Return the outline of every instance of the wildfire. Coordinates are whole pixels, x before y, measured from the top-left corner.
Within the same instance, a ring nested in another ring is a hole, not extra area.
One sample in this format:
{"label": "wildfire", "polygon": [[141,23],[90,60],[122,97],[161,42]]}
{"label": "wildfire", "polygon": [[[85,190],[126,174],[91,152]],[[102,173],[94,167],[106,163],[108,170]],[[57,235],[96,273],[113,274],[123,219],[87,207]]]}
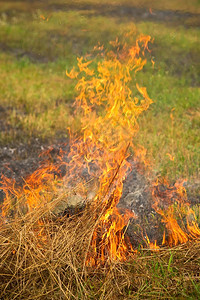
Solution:
{"label": "wildfire", "polygon": [[[128,43],[121,44],[118,39],[110,43],[111,50],[107,51],[99,44],[93,51],[100,51],[98,62],[90,56],[77,58],[77,67],[73,67],[71,71],[65,71],[68,77],[77,81],[76,87],[77,95],[74,105],[76,115],[80,118],[81,126],[81,132],[78,136],[70,133],[70,152],[61,154],[59,163],[55,164],[47,161],[37,170],[27,178],[23,187],[18,187],[15,182],[3,177],[2,189],[6,194],[2,208],[2,214],[4,218],[8,217],[11,211],[21,214],[32,211],[36,208],[52,202],[52,194],[58,194],[66,190],[77,190],[80,197],[87,201],[89,188],[95,192],[90,204],[95,222],[95,226],[92,231],[90,245],[85,260],[87,266],[99,265],[109,260],[123,260],[134,251],[128,237],[124,234],[131,218],[135,218],[135,214],[127,209],[122,215],[116,206],[121,198],[124,180],[131,167],[128,160],[130,148],[134,149],[135,155],[143,160],[148,167],[149,163],[145,158],[145,148],[136,149],[133,140],[139,128],[137,120],[141,113],[149,108],[152,102],[145,87],[131,84],[133,75],[142,69],[146,63],[145,53],[148,49],[148,44],[151,40],[151,36],[140,36],[131,48]],[[168,188],[164,193],[159,188],[162,183],[158,179],[153,186],[154,210],[161,215],[168,234],[167,242],[170,246],[185,242],[191,237],[195,238],[200,235],[200,230],[195,219],[195,215],[186,201],[186,192],[182,184],[177,184],[172,188],[165,182]],[[149,249],[158,250],[157,240],[153,243],[147,239]],[[59,176],[60,165],[65,165],[67,172],[64,177]],[[42,228],[38,234],[45,240],[44,232]],[[164,231],[163,244],[167,243]],[[42,227],[43,222],[39,219],[38,224]],[[87,183],[92,177],[92,183]],[[175,219],[179,215],[179,222]],[[175,199],[172,204],[170,199]],[[185,216],[185,225],[183,221]]]}

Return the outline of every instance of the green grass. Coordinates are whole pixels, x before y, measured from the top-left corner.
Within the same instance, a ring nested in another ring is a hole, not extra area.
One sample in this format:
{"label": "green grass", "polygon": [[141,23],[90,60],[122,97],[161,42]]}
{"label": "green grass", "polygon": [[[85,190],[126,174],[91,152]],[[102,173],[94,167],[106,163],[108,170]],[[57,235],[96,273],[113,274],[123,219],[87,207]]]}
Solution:
{"label": "green grass", "polygon": [[[187,31],[183,28],[177,28],[175,33],[171,29],[160,25],[140,23],[137,28],[146,33],[151,33],[155,38],[155,48],[152,44],[152,56],[155,57],[155,69],[146,67],[146,72],[138,74],[138,80],[146,87],[152,99],[156,100],[146,115],[142,117],[140,124],[141,128],[139,134],[138,141],[151,151],[150,160],[155,159],[157,167],[157,172],[161,172],[162,175],[167,175],[174,179],[182,176],[191,177],[198,177],[199,167],[199,149],[200,141],[198,133],[200,122],[199,124],[200,105],[199,101],[200,97],[199,81],[200,75],[200,66],[197,53],[200,50],[198,42],[199,32],[191,29]],[[170,161],[168,153],[174,156],[174,161]],[[173,121],[170,116],[173,109]]]}
{"label": "green grass", "polygon": [[[151,35],[155,40],[151,47],[151,57],[155,62],[154,69],[150,63],[137,75],[136,79],[141,85],[146,86],[149,93],[154,102],[150,109],[140,120],[140,131],[136,140],[148,149],[148,157],[153,163],[153,167],[157,172],[175,179],[181,177],[197,178],[199,161],[199,101],[200,92],[199,88],[200,68],[198,54],[200,50],[199,43],[199,28],[174,27],[152,22],[140,22],[136,24],[118,18],[101,16],[95,14],[91,16],[89,11],[68,10],[64,11],[46,11],[35,2],[24,7],[16,2],[18,9],[15,13],[11,10],[14,4],[10,2],[2,7],[7,11],[1,14],[0,39],[0,51],[1,71],[0,78],[2,83],[0,91],[1,104],[6,108],[7,113],[3,116],[7,130],[2,131],[0,137],[1,144],[19,141],[27,142],[30,137],[34,135],[43,139],[51,139],[55,136],[66,136],[66,128],[72,124],[71,105],[75,97],[74,87],[75,83],[65,76],[65,70],[71,68],[76,62],[76,56],[80,56],[90,51],[99,41],[108,47],[110,41],[134,28],[136,36],[139,32]],[[170,113],[173,108],[174,122],[170,118]],[[174,161],[170,161],[168,153],[174,156]],[[42,19],[41,16],[49,17],[48,21]],[[168,5],[173,2],[168,1]]]}
{"label": "green grass", "polygon": [[47,138],[53,136],[59,131],[65,133],[67,126],[71,124],[70,105],[74,88],[72,83],[67,79],[63,68],[53,65],[36,65],[31,63],[26,57],[18,60],[6,54],[0,54],[1,68],[1,81],[4,83],[1,89],[1,105],[9,112],[4,116],[5,122],[10,128],[10,132],[2,132],[1,137],[1,144],[6,143],[7,139],[11,140],[19,137],[17,133],[19,128],[23,135],[20,141],[26,140],[32,136],[39,136]]}

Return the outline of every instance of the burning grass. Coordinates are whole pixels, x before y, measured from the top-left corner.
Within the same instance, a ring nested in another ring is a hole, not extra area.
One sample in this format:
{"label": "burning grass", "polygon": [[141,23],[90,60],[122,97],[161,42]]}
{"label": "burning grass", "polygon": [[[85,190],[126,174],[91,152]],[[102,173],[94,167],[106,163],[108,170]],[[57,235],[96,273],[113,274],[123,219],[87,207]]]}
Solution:
{"label": "burning grass", "polygon": [[49,207],[45,205],[44,209],[40,208],[8,224],[1,225],[0,246],[0,264],[1,298],[6,299],[96,299],[122,299],[127,298],[140,299],[171,299],[185,297],[198,298],[200,294],[199,278],[200,266],[200,244],[198,240],[170,249],[163,249],[159,251],[151,252],[147,249],[142,250],[122,263],[109,259],[104,266],[100,266],[96,268],[86,268],[85,262],[93,233],[95,229],[95,222],[93,216],[94,211],[89,208],[85,209],[81,216],[54,218]]}
{"label": "burning grass", "polygon": [[[143,155],[134,143],[134,138],[139,128],[137,120],[141,113],[146,110],[152,102],[145,88],[136,84],[134,88],[130,89],[131,73],[141,71],[146,63],[145,52],[149,50],[148,45],[152,37],[141,35],[130,48],[131,41],[122,43],[117,39],[111,43],[111,49],[105,50],[101,44],[94,48],[100,57],[98,64],[94,64],[94,53],[84,58],[78,58],[77,68],[65,72],[69,78],[78,79],[76,86],[77,95],[74,107],[81,123],[81,131],[78,136],[71,134],[70,150],[66,157],[64,152],[59,158],[60,162],[56,165],[48,161],[27,178],[23,187],[18,187],[15,182],[4,177],[2,188],[6,195],[2,208],[1,227],[1,256],[0,274],[2,281],[2,297],[9,295],[13,299],[58,298],[77,299],[92,298],[113,299],[113,297],[123,297],[127,294],[132,297],[146,296],[144,281],[152,283],[147,271],[143,280],[134,276],[142,270],[134,264],[141,259],[138,249],[134,249],[126,232],[130,220],[135,218],[134,212],[126,209],[122,215],[117,207],[123,191],[123,182],[131,167],[129,162],[130,148],[144,159]],[[196,247],[199,247],[198,239],[200,232],[194,211],[187,202],[186,194],[183,184],[176,184],[172,187],[168,187],[166,192],[159,188],[161,184],[158,180],[154,185],[152,206],[161,217],[166,229],[163,235],[163,244],[171,246],[194,240],[195,250],[193,256],[194,260],[198,260]],[[63,213],[55,215],[55,208],[63,201],[68,201],[73,193],[84,199],[84,210],[74,215]],[[173,255],[171,251],[166,273],[166,266],[156,262],[155,266],[165,279],[174,280],[175,271],[172,267]],[[88,187],[88,175],[92,180],[94,194],[91,200],[87,199]],[[146,235],[147,245],[153,251],[158,251],[161,245],[154,244]],[[155,286],[149,296],[167,296]],[[59,176],[60,169],[63,164],[66,168],[66,176]],[[168,250],[161,250],[154,260],[162,259],[162,253]],[[198,286],[192,278],[188,287],[192,282],[198,294]],[[88,171],[85,179],[82,174],[84,170]],[[132,34],[127,34],[126,39],[132,39]],[[149,265],[147,256],[144,264]],[[177,292],[172,290],[170,296]]]}

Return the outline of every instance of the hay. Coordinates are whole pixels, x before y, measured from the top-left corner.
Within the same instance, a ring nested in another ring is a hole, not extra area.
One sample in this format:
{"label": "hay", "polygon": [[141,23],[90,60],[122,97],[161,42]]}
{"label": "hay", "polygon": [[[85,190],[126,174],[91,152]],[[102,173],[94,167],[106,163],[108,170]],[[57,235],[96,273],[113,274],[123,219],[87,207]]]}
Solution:
{"label": "hay", "polygon": [[[155,297],[163,295],[170,298],[180,292],[180,283],[183,288],[192,289],[194,280],[198,280],[200,252],[200,244],[198,240],[174,248],[151,252],[144,249],[139,253],[129,258],[124,262],[113,261],[108,257],[106,263],[92,268],[86,266],[87,255],[92,251],[90,247],[91,239],[98,220],[94,215],[101,215],[100,209],[89,206],[79,215],[58,217],[52,214],[49,204],[42,208],[38,208],[25,215],[19,215],[13,220],[6,223],[2,221],[0,233],[0,296],[4,299],[118,299],[127,299],[131,294],[131,299]],[[155,283],[151,265],[162,265],[170,280],[163,279],[168,286],[166,291]],[[168,263],[173,252],[173,263]]]}

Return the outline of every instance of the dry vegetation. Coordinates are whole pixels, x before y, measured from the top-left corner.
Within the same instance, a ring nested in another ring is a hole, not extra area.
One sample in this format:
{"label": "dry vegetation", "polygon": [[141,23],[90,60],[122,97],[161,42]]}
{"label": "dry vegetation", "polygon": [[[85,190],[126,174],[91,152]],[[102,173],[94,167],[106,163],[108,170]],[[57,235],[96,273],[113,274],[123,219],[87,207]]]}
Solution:
{"label": "dry vegetation", "polygon": [[88,251],[92,251],[90,243],[96,220],[92,217],[95,208],[88,207],[80,216],[55,218],[50,208],[46,206],[22,217],[17,218],[12,222],[2,225],[0,240],[0,264],[1,298],[6,299],[139,299],[196,299],[200,296],[199,281],[200,266],[199,262],[200,244],[198,240],[175,248],[151,252],[147,249],[140,249],[140,252],[129,257],[126,262],[118,262],[108,259],[104,265],[93,268],[86,267],[85,263]]}

